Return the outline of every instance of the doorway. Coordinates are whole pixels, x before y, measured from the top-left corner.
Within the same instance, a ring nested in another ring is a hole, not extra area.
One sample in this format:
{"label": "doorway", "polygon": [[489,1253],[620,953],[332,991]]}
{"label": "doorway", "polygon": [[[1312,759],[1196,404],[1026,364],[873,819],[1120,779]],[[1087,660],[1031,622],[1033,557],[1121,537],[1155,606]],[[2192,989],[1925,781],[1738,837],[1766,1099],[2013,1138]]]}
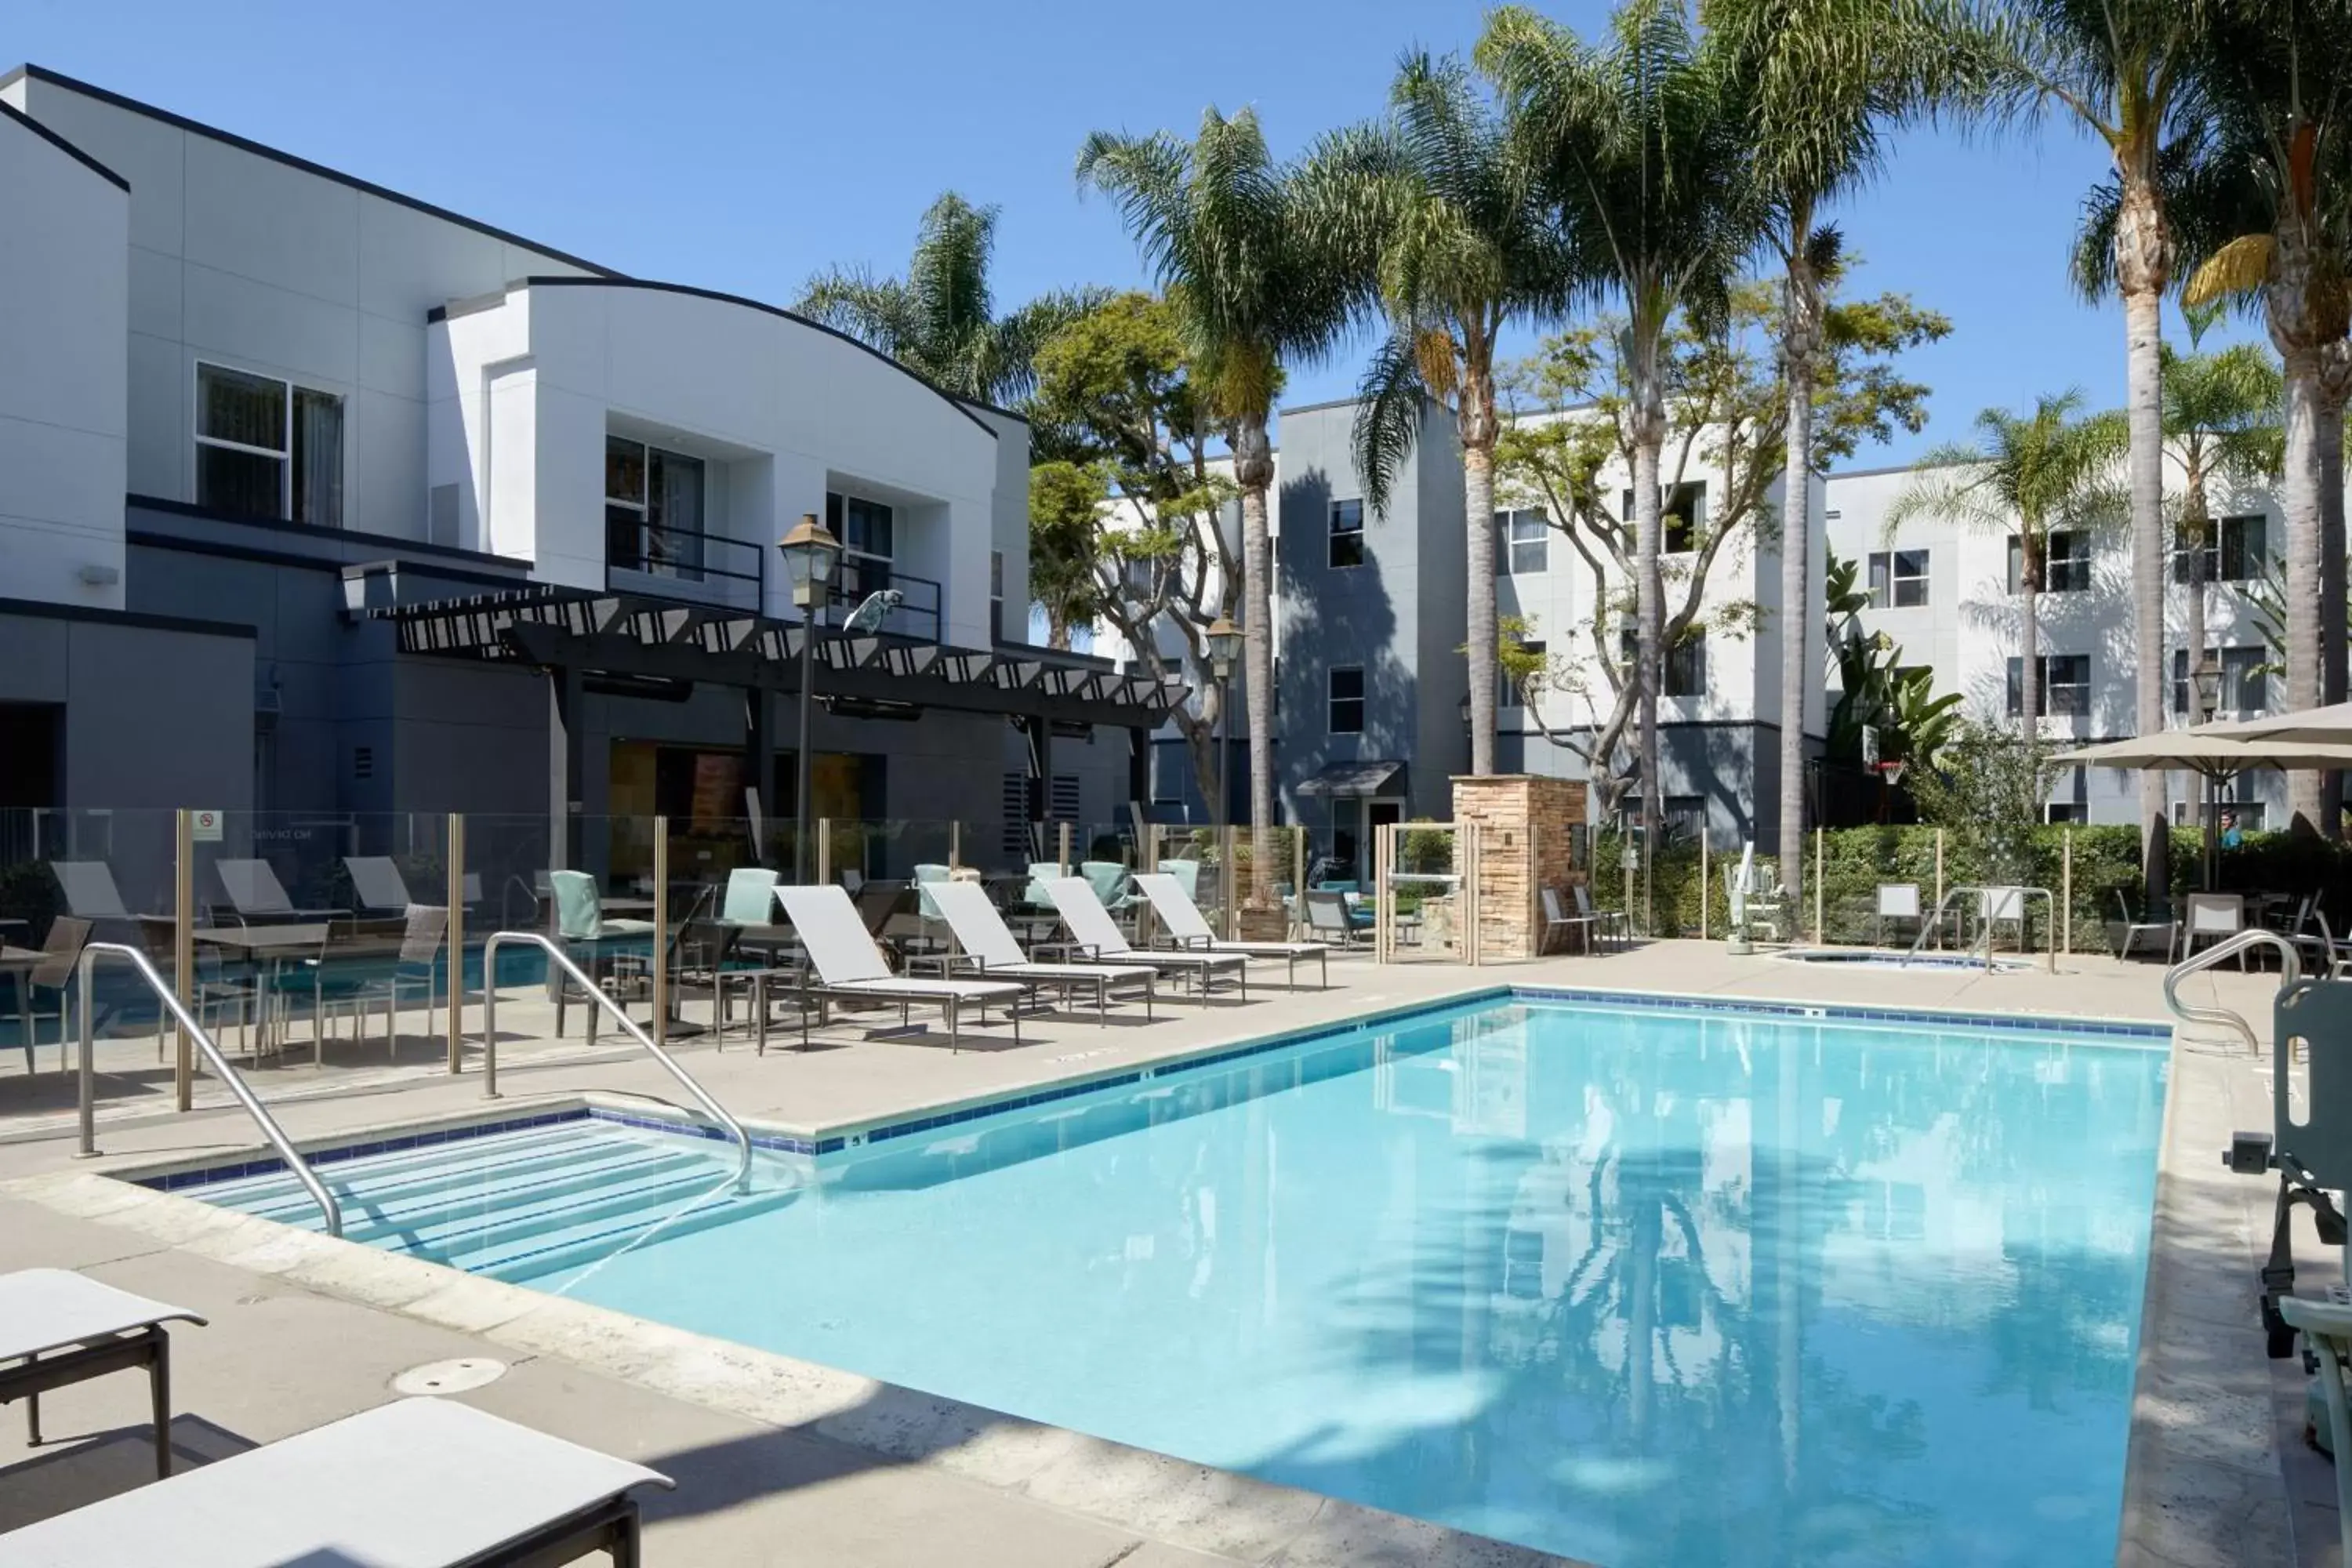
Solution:
{"label": "doorway", "polygon": [[1332,864],[1328,873],[1330,879],[1368,882],[1371,874],[1371,852],[1376,829],[1404,821],[1405,802],[1399,796],[1342,798],[1333,804]]}

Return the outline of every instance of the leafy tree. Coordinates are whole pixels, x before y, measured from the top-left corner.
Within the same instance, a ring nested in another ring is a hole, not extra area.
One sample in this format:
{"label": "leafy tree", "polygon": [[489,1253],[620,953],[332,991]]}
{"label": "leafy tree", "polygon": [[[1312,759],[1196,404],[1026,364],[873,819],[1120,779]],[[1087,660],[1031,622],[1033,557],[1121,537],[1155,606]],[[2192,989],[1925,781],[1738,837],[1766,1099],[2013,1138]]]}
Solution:
{"label": "leafy tree", "polygon": [[2039,595],[2046,587],[2049,538],[2053,531],[2109,528],[2126,513],[2126,500],[2113,483],[2113,472],[2126,452],[2131,434],[2122,415],[2109,413],[2081,416],[2082,395],[2071,392],[2042,397],[2030,416],[1987,408],[1977,416],[1978,442],[1942,445],[1927,455],[1885,513],[1885,527],[1890,534],[1916,517],[1934,516],[2000,534],[2014,532],[2019,543],[2021,729],[2030,737],[2040,736]]}
{"label": "leafy tree", "polygon": [[[1638,433],[1629,340],[1619,319],[1610,318],[1545,340],[1538,354],[1507,368],[1500,378],[1512,415],[1497,439],[1497,481],[1511,504],[1538,504],[1591,577],[1593,617],[1586,628],[1558,628],[1545,655],[1528,655],[1529,622],[1507,626],[1497,662],[1522,692],[1525,712],[1549,741],[1586,758],[1604,815],[1612,815],[1632,782],[1621,753],[1640,702],[1638,671],[1615,634],[1632,610],[1627,590],[1639,575],[1638,524],[1622,507],[1622,477],[1635,471]],[[1706,587],[1718,563],[1774,526],[1770,503],[1784,456],[1789,405],[1774,367],[1781,296],[1770,286],[1751,283],[1730,290],[1718,319],[1705,331],[1679,320],[1660,345],[1656,363],[1669,460],[1661,476],[1670,495],[1685,480],[1709,475],[1713,502],[1693,524],[1693,546],[1658,572],[1668,604],[1659,632],[1667,647],[1697,631],[1726,640],[1746,635],[1757,614],[1751,602],[1706,603]],[[1811,466],[1824,468],[1871,444],[1924,427],[1927,387],[1901,374],[1901,355],[1949,332],[1947,319],[1892,294],[1826,304],[1814,374]],[[1561,700],[1587,714],[1586,722],[1547,717]]]}
{"label": "leafy tree", "polygon": [[1267,493],[1275,476],[1269,426],[1286,362],[1308,361],[1329,350],[1349,319],[1352,277],[1338,238],[1317,225],[1322,212],[1306,202],[1297,172],[1275,162],[1252,110],[1226,117],[1211,108],[1192,142],[1164,132],[1142,138],[1096,132],[1083,144],[1076,164],[1079,183],[1109,195],[1177,310],[1201,406],[1227,441],[1241,506],[1244,688],[1248,698],[1254,902],[1271,901],[1275,868],[1271,558]]}
{"label": "leafy tree", "polygon": [[[1823,213],[1883,169],[1888,131],[1972,87],[1970,53],[1953,45],[1967,30],[1964,13],[1943,0],[1702,0],[1700,16],[1733,53],[1754,145],[1755,177],[1772,206],[1764,235],[1783,272],[1779,349],[1787,413],[1783,475],[1780,602],[1792,627],[1803,626],[1811,586],[1811,499],[1814,362],[1823,350],[1823,313],[1842,262],[1840,232],[1822,222]],[[1781,643],[1779,843],[1801,843],[1804,827],[1804,701],[1816,674],[1810,637],[1790,634]],[[1784,884],[1792,898],[1801,898],[1802,857],[1784,855]]]}
{"label": "leafy tree", "polygon": [[1860,617],[1870,604],[1870,592],[1860,583],[1858,562],[1831,552],[1825,558],[1825,638],[1839,678],[1839,695],[1829,714],[1824,752],[1827,761],[1859,769],[1864,763],[1863,731],[1876,730],[1881,760],[1900,760],[1916,768],[1933,767],[1937,752],[1958,723],[1961,693],[1935,694],[1933,668],[1904,666],[1901,647],[1884,632],[1867,633]]}
{"label": "leafy tree", "polygon": [[1046,336],[1103,299],[1107,290],[1089,289],[1047,293],[1007,316],[995,317],[988,279],[999,208],[974,206],[952,190],[941,195],[923,215],[906,278],[878,279],[864,268],[827,270],[810,279],[795,310],[885,353],[955,396],[1008,406],[1025,396],[1034,384],[1033,356]]}
{"label": "leafy tree", "polygon": [[[1462,451],[1467,535],[1467,658],[1472,671],[1491,669],[1496,656],[1495,450],[1498,434],[1496,349],[1499,335],[1517,317],[1564,310],[1577,276],[1576,262],[1550,223],[1526,147],[1478,92],[1459,62],[1413,52],[1400,67],[1386,121],[1328,137],[1307,164],[1313,200],[1334,215],[1326,227],[1367,236],[1354,249],[1369,268],[1388,330],[1363,378],[1353,437],[1367,498],[1376,514],[1385,511],[1392,485],[1421,429],[1424,399],[1434,399],[1454,416]],[[1470,679],[1472,774],[1494,773],[1495,682]]]}
{"label": "leafy tree", "polygon": [[1566,234],[1622,304],[1622,426],[1631,450],[1640,768],[1645,820],[1654,826],[1664,820],[1656,718],[1664,651],[1670,646],[1660,553],[1663,532],[1661,464],[1669,432],[1664,355],[1675,317],[1687,310],[1702,321],[1719,316],[1732,279],[1758,242],[1768,216],[1751,162],[1752,141],[1737,96],[1733,59],[1703,47],[1680,5],[1663,0],[1631,0],[1612,16],[1602,42],[1590,45],[1573,30],[1519,5],[1492,12],[1475,59],[1501,91]]}
{"label": "leafy tree", "polygon": [[1214,742],[1222,698],[1208,664],[1205,632],[1217,619],[1238,615],[1243,579],[1224,515],[1235,490],[1207,454],[1213,428],[1200,393],[1179,310],[1167,300],[1132,292],[1112,297],[1055,334],[1038,351],[1034,416],[1054,456],[1031,469],[1032,588],[1054,625],[1058,594],[1066,625],[1099,617],[1118,632],[1143,669],[1160,680],[1181,676],[1195,695],[1170,715],[1185,741],[1202,795],[1213,799],[1221,787]]}
{"label": "leafy tree", "polygon": [[2033,863],[2032,832],[2058,775],[2047,745],[2030,730],[2021,732],[1973,720],[1963,720],[1938,751],[1935,765],[1910,773],[1906,781],[1926,823],[1946,829],[1958,864],[1980,866],[1988,881],[2001,884],[2031,881]]}

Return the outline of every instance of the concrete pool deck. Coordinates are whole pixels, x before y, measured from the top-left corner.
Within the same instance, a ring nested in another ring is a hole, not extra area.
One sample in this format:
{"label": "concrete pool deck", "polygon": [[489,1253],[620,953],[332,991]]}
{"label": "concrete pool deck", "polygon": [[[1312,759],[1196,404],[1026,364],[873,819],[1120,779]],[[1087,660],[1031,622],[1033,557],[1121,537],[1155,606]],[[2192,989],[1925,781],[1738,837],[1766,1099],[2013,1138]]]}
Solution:
{"label": "concrete pool deck", "polygon": [[[183,1333],[175,1400],[191,1459],[286,1435],[382,1401],[394,1373],[422,1362],[478,1354],[513,1367],[471,1400],[678,1476],[681,1490],[649,1501],[648,1562],[1097,1563],[1537,1563],[1538,1555],[885,1386],[97,1179],[110,1168],[200,1159],[258,1142],[241,1112],[114,1109],[101,1126],[101,1160],[73,1162],[69,1100],[27,1100],[21,1074],[0,1080],[0,1266],[64,1265],[216,1315],[214,1328]],[[2063,958],[2060,974],[1852,971],[1726,955],[1718,944],[1664,942],[1619,955],[1486,966],[1335,964],[1330,992],[1254,985],[1250,1005],[1163,1005],[1159,1022],[1032,1019],[1017,1048],[1001,1026],[966,1029],[967,1050],[950,1058],[941,1036],[876,1040],[837,1020],[819,1050],[756,1056],[739,1039],[683,1041],[679,1057],[720,1101],[746,1119],[818,1132],[1196,1054],[1230,1043],[1514,984],[1837,1004],[2165,1021],[2158,966]],[[2295,1441],[2287,1376],[2263,1359],[2252,1281],[2267,1241],[2272,1184],[2229,1174],[2217,1157],[2231,1130],[2269,1125],[2267,1071],[2240,1047],[2179,1041],[2174,1049],[2120,1563],[2334,1564],[2336,1523],[2329,1472]],[[435,1072],[418,1038],[398,1069],[290,1067],[255,1075],[293,1137],[329,1142],[364,1129],[598,1095],[678,1100],[677,1086],[642,1056],[529,1039],[529,1008],[502,999],[501,1100],[484,1102],[479,1076]],[[52,1443],[27,1460],[11,1421],[0,1448],[0,1529],[138,1481],[139,1385],[118,1378],[52,1396]],[[2193,976],[2185,996],[2239,1008],[2265,1034],[2274,977],[2229,972]],[[2306,1281],[2334,1262],[2305,1236]]]}

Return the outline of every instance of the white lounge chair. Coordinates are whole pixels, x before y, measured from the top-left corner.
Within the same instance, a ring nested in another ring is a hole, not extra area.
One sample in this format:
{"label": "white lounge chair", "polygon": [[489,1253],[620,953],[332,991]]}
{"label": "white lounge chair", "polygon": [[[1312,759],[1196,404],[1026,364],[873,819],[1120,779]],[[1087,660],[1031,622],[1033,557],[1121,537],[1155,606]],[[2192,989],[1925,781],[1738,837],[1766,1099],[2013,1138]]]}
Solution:
{"label": "white lounge chair", "polygon": [[216,862],[216,873],[237,915],[244,921],[312,921],[348,917],[353,912],[347,909],[295,907],[271,867],[263,859],[224,859]]}
{"label": "white lounge chair", "polygon": [[48,864],[73,916],[95,921],[102,920],[129,921],[133,918],[125,907],[109,865],[103,860],[52,860]]}
{"label": "white lounge chair", "polygon": [[1106,1021],[1110,993],[1118,986],[1140,987],[1150,1019],[1159,971],[1147,964],[1034,963],[1024,952],[982,887],[966,881],[930,883],[927,889],[963,952],[964,957],[983,977],[1010,979],[1060,988],[1066,994],[1071,989],[1090,988],[1094,994],[1099,1021]]}
{"label": "white lounge chair", "polygon": [[[371,915],[403,916],[416,900],[412,895],[396,863],[392,858],[347,856],[342,859],[353,885],[356,900],[362,911]],[[478,872],[465,872],[461,879],[461,896],[468,909],[481,901],[481,878]],[[432,892],[446,898],[446,888],[434,888]],[[442,900],[438,898],[424,901],[436,903]]]}
{"label": "white lounge chair", "polygon": [[[196,1312],[131,1294],[70,1270],[43,1268],[0,1275],[0,1404],[26,1399],[29,1445],[41,1444],[39,1394],[116,1371],[144,1367],[150,1376],[157,1477],[171,1476],[169,1373],[169,1340],[163,1325],[174,1321],[205,1324]],[[0,1561],[11,1561],[6,1549],[23,1538],[13,1532],[0,1540]],[[160,1552],[154,1561],[177,1560],[174,1552]],[[62,1556],[27,1561],[81,1561]]]}
{"label": "white lounge chair", "polygon": [[1136,949],[1128,941],[1087,879],[1080,876],[1049,879],[1046,890],[1076,943],[1094,961],[1131,960],[1163,971],[1192,975],[1204,1000],[1213,976],[1222,972],[1231,973],[1240,985],[1242,1000],[1246,1001],[1246,953]]}
{"label": "white lounge chair", "polygon": [[[898,1002],[903,1011],[916,1002],[941,1005],[948,1023],[951,1049],[960,1048],[960,1018],[963,1005],[1003,1005],[1012,1017],[1016,1045],[1020,1039],[1019,1005],[1028,988],[1016,982],[908,977],[893,974],[845,889],[835,885],[779,886],[774,892],[818,977],[810,993],[819,1003],[819,1023],[826,998]],[[803,1010],[803,1033],[807,1033],[807,1012]]]}
{"label": "white lounge chair", "polygon": [[674,1484],[659,1473],[446,1399],[419,1398],[396,1401],[1,1535],[0,1568],[251,1568],[257,1564],[366,1564],[411,1568],[560,1563],[602,1550],[625,1564],[640,1561],[636,1487]]}
{"label": "white lounge chair", "polygon": [[1237,953],[1250,959],[1282,960],[1286,964],[1286,984],[1295,984],[1296,963],[1305,958],[1318,962],[1320,984],[1328,989],[1328,946],[1320,942],[1227,941],[1218,938],[1176,877],[1167,873],[1144,873],[1134,876],[1135,885],[1142,890],[1179,952]]}

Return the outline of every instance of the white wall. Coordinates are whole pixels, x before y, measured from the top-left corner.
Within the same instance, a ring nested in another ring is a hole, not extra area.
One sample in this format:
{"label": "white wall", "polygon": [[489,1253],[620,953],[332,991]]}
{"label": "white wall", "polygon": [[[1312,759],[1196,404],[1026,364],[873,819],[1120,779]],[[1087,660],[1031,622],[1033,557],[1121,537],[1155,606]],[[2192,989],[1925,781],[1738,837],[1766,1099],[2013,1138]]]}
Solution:
{"label": "white wall", "polygon": [[0,113],[0,596],[120,609],[123,603],[127,395],[124,345],[130,293],[130,196],[121,188],[13,116]]}
{"label": "white wall", "polygon": [[[803,512],[824,514],[827,489],[847,490],[895,505],[898,563],[943,584],[943,640],[975,648],[988,645],[990,552],[999,535],[1000,439],[1026,444],[1017,425],[1002,435],[893,363],[822,330],[749,303],[655,287],[603,282],[566,286],[523,284],[453,311],[432,332],[431,482],[460,484],[459,531],[462,542],[534,562],[537,580],[601,589],[606,583],[603,492],[606,431],[628,433],[725,465],[710,528],[767,551]],[[790,615],[789,590],[779,561],[768,559],[766,613]],[[489,529],[484,532],[479,489],[489,486]],[[492,415],[484,420],[485,388],[495,384]]]}
{"label": "white wall", "polygon": [[511,277],[583,270],[557,258],[41,78],[26,75],[9,88],[10,100],[129,179],[129,437],[126,489],[132,493],[194,502],[193,391],[199,359],[287,379],[344,398],[344,527],[406,538],[426,537],[425,345],[429,309],[499,288]]}

